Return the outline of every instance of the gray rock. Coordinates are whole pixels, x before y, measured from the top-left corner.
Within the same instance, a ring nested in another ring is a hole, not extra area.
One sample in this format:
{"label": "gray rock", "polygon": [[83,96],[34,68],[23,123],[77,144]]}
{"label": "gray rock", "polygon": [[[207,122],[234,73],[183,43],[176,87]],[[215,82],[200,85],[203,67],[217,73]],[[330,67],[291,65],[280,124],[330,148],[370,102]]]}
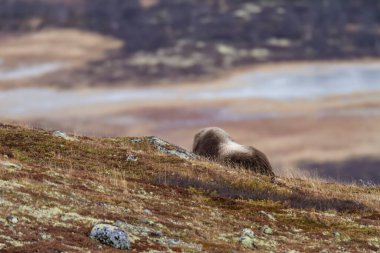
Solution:
{"label": "gray rock", "polygon": [[138,161],[138,157],[135,155],[131,154],[127,156],[127,161],[131,161],[134,162]]}
{"label": "gray rock", "polygon": [[239,240],[242,245],[247,248],[255,248],[255,242],[254,240],[255,236],[254,232],[250,229],[248,228],[244,228],[246,229],[243,229],[241,234],[242,234]]}
{"label": "gray rock", "polygon": [[128,140],[131,142],[134,143],[141,143],[145,140],[142,138],[132,138]]}
{"label": "gray rock", "polygon": [[177,246],[181,244],[181,241],[180,241],[176,239],[168,239],[168,244],[172,246]]}
{"label": "gray rock", "polygon": [[105,224],[97,224],[92,229],[90,234],[90,238],[95,239],[102,243],[117,249],[126,250],[130,248],[130,241],[128,233],[127,233],[119,228],[111,225]]}
{"label": "gray rock", "polygon": [[242,237],[246,236],[252,238],[256,237],[255,236],[254,232],[250,229],[248,228],[246,228],[242,230]]}
{"label": "gray rock", "polygon": [[17,224],[19,221],[18,217],[17,217],[13,215],[10,215],[6,217],[6,219],[9,223],[13,224]]}
{"label": "gray rock", "polygon": [[254,238],[249,238],[251,237],[243,236],[245,237],[241,237],[240,240],[239,240],[242,245],[247,248],[253,248],[257,247],[255,245]]}
{"label": "gray rock", "polygon": [[163,153],[176,156],[186,160],[195,159],[197,158],[197,155],[184,149],[169,143],[157,137],[151,136],[153,137],[148,137],[149,142],[158,150]]}
{"label": "gray rock", "polygon": [[53,134],[53,136],[64,139],[69,141],[73,141],[77,139],[76,138],[68,136],[66,133],[59,131],[55,131]]}
{"label": "gray rock", "polygon": [[145,209],[143,210],[144,214],[149,215],[153,215],[153,214],[149,209]]}

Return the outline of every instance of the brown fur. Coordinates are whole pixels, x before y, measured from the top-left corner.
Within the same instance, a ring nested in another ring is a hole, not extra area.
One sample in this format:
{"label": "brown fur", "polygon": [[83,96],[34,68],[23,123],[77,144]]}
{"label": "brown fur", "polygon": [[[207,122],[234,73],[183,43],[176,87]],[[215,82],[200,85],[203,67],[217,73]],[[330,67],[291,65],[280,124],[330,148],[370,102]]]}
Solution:
{"label": "brown fur", "polygon": [[217,161],[235,166],[239,166],[265,175],[274,176],[270,163],[264,153],[252,147],[241,145],[235,142],[223,129],[215,127],[211,127],[209,128],[205,128],[199,131],[194,137],[193,150],[195,154],[213,159]]}

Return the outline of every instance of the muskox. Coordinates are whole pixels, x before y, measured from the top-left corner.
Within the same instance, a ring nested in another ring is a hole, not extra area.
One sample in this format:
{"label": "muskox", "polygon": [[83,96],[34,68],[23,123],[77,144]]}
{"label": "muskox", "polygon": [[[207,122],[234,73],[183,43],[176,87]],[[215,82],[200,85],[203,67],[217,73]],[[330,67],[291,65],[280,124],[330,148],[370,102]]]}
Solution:
{"label": "muskox", "polygon": [[264,153],[250,146],[241,145],[233,140],[227,132],[220,128],[216,127],[203,128],[195,135],[193,145],[193,152],[198,155],[206,157],[229,165],[241,167],[266,175],[274,177],[274,174],[270,163]]}

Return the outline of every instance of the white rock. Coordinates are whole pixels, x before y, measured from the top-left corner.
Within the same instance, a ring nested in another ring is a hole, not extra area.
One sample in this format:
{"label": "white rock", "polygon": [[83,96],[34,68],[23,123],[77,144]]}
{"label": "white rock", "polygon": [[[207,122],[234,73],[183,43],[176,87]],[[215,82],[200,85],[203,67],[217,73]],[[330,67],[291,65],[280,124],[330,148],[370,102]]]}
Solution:
{"label": "white rock", "polygon": [[115,248],[117,249],[126,250],[130,248],[130,241],[128,233],[115,226],[104,224],[98,224],[93,227],[93,228],[90,234],[90,238],[95,239],[102,243]]}

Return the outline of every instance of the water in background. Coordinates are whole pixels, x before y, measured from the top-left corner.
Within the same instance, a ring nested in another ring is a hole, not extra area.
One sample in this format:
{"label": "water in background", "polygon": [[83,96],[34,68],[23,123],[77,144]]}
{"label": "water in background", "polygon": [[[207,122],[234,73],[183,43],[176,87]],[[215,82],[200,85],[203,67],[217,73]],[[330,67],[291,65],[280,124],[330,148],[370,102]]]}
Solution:
{"label": "water in background", "polygon": [[[99,89],[82,91],[74,90],[61,91],[47,88],[24,88],[2,91],[0,93],[0,116],[5,117],[20,115],[42,113],[47,111],[82,106],[100,105],[124,102],[171,100],[206,100],[252,98],[261,98],[277,100],[314,99],[327,96],[337,95],[376,90],[380,90],[380,63],[351,63],[334,65],[330,64],[323,65],[310,63],[304,66],[293,68],[283,68],[272,70],[256,70],[240,73],[226,79],[212,82],[196,87],[168,87],[128,89],[124,88],[114,89]],[[6,71],[0,70],[0,78],[21,78],[27,75],[37,75],[60,66],[55,63],[49,63],[31,67],[26,70],[20,68]]]}

